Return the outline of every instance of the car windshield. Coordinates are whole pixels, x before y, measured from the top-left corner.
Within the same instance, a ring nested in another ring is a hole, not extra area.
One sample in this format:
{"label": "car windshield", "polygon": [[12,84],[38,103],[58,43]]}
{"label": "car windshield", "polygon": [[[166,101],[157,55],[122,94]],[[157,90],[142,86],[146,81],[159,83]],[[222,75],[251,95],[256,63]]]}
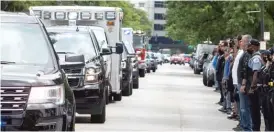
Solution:
{"label": "car windshield", "polygon": [[78,54],[82,54],[86,57],[85,58],[86,61],[96,56],[95,49],[92,41],[91,40],[90,35],[87,33],[76,33],[78,32],[72,33],[67,33],[53,32],[49,32],[49,35],[52,41],[53,41],[54,47],[57,53],[69,53]]}
{"label": "car windshield", "polygon": [[136,48],[143,48],[143,42],[142,38],[144,37],[135,35],[133,37],[133,47]]}
{"label": "car windshield", "polygon": [[106,35],[104,31],[102,30],[94,29],[93,31],[96,37],[101,48],[108,48],[107,41],[107,39],[105,35]]}
{"label": "car windshield", "polygon": [[42,31],[39,25],[37,24],[28,24],[8,23],[1,23],[1,34],[0,38],[1,52],[1,62],[11,62],[15,64],[34,65],[47,65],[47,67],[53,67],[53,61],[49,48],[50,48]]}

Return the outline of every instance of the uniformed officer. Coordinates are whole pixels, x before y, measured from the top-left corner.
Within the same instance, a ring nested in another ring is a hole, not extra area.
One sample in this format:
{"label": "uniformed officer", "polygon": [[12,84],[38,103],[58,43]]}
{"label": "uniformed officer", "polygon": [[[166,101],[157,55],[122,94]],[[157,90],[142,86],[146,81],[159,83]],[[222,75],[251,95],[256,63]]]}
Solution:
{"label": "uniformed officer", "polygon": [[262,65],[263,67],[263,62],[261,58],[259,50],[260,44],[259,40],[253,39],[250,42],[250,43],[248,46],[247,52],[252,55],[252,56],[248,63],[247,74],[246,92],[249,96],[250,102],[251,115],[252,121],[252,130],[255,131],[260,131],[261,120],[260,109],[260,102],[259,93],[257,85],[258,79],[258,74],[261,69]]}
{"label": "uniformed officer", "polygon": [[263,61],[264,64],[260,71],[259,70],[257,86],[260,93],[260,99],[262,108],[263,118],[264,116],[265,127],[265,131],[269,131],[269,115],[267,106],[268,100],[268,93],[269,89],[268,85],[269,79],[268,81],[269,77],[268,71],[269,69],[267,66],[268,63],[267,56],[271,55],[269,54],[271,53],[267,50],[261,53],[261,57]]}
{"label": "uniformed officer", "polygon": [[274,45],[271,50],[270,48],[270,52],[272,56],[271,55],[268,59],[269,64],[268,66],[269,70],[268,71],[269,77],[268,81],[269,81],[268,83],[269,91],[268,91],[266,104],[267,110],[266,112],[268,121],[268,127],[267,125],[268,131],[274,131],[274,83],[273,85],[274,81]]}

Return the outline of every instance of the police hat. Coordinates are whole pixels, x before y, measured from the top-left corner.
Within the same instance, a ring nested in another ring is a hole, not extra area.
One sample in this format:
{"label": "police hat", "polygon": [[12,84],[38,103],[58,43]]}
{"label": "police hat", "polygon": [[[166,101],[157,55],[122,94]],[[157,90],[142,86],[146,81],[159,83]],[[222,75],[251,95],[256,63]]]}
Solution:
{"label": "police hat", "polygon": [[268,50],[265,50],[261,53],[265,55],[270,55],[272,53]]}
{"label": "police hat", "polygon": [[257,39],[253,39],[251,40],[249,45],[260,46],[260,43]]}
{"label": "police hat", "polygon": [[272,56],[274,53],[274,45],[269,51],[271,54]]}

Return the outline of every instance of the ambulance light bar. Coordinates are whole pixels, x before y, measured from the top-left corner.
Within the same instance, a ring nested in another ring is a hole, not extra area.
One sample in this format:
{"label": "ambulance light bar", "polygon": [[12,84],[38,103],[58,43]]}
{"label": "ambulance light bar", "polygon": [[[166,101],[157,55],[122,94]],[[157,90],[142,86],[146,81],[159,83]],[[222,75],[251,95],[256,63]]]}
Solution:
{"label": "ambulance light bar", "polygon": [[50,19],[51,17],[51,12],[47,11],[44,11],[44,15],[43,13],[44,19]]}
{"label": "ambulance light bar", "polygon": [[115,20],[116,16],[115,17],[115,12],[113,11],[107,11],[106,14],[106,19],[109,20]]}
{"label": "ambulance light bar", "polygon": [[81,12],[81,19],[86,20],[92,19],[91,18],[91,13],[89,12]]}
{"label": "ambulance light bar", "polygon": [[98,20],[103,20],[103,16],[104,18],[102,11],[101,13],[97,12],[99,13],[95,13],[95,18]]}
{"label": "ambulance light bar", "polygon": [[68,19],[70,20],[74,20],[78,19],[78,13],[76,12],[68,12]]}
{"label": "ambulance light bar", "polygon": [[65,18],[65,12],[55,12],[55,19],[60,20],[64,20]]}
{"label": "ambulance light bar", "polygon": [[42,12],[38,10],[33,10],[34,15],[40,18],[41,18]]}

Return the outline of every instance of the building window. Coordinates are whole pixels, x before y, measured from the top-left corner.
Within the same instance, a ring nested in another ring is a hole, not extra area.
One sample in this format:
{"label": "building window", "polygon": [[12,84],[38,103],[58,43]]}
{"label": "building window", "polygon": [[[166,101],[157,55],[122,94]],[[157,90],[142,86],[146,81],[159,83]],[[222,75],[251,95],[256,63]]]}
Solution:
{"label": "building window", "polygon": [[139,7],[145,7],[145,3],[139,3]]}
{"label": "building window", "polygon": [[166,28],[163,27],[166,27],[162,24],[154,24],[154,30],[157,31],[162,31]]}
{"label": "building window", "polygon": [[157,20],[165,20],[165,14],[157,13],[154,14],[154,19]]}
{"label": "building window", "polygon": [[157,8],[165,8],[166,6],[165,7],[165,2],[161,1],[155,1],[154,3],[154,7]]}

